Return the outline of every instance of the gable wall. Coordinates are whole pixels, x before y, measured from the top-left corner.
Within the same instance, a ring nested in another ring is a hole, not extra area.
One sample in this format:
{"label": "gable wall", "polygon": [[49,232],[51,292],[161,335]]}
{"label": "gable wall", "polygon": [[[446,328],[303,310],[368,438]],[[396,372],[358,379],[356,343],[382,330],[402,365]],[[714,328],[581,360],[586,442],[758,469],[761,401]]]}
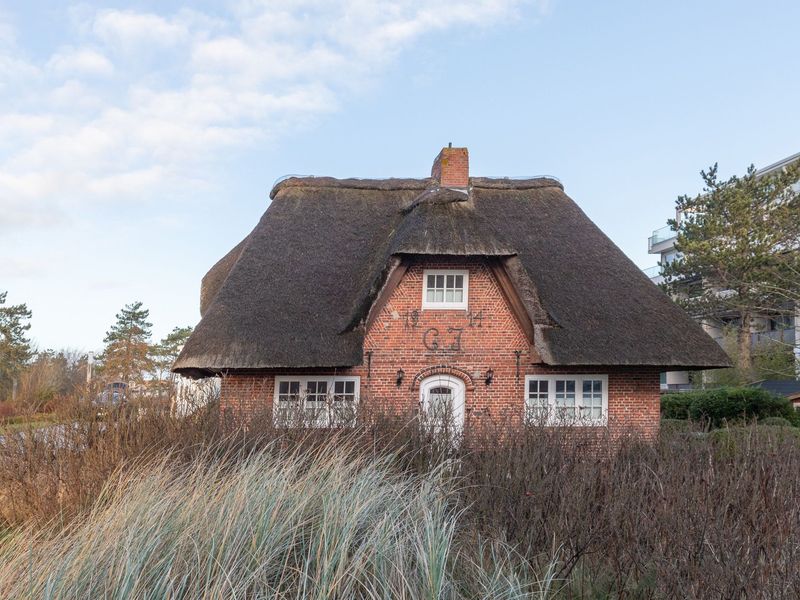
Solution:
{"label": "gable wall", "polygon": [[[659,369],[653,368],[550,367],[541,363],[508,305],[489,266],[482,260],[439,259],[412,263],[365,335],[364,363],[357,367],[334,370],[304,370],[302,374],[358,375],[361,379],[361,404],[375,410],[409,414],[419,408],[419,383],[424,375],[440,372],[454,375],[466,381],[466,413],[468,422],[519,423],[523,415],[525,374],[592,373],[609,375],[609,425],[615,429],[635,428],[650,437],[657,432],[659,415]],[[456,268],[469,270],[469,310],[421,310],[424,268]],[[222,405],[232,411],[250,413],[271,408],[274,390],[274,375],[289,375],[293,371],[277,370],[263,375],[231,375],[222,380]],[[485,384],[486,371],[491,368],[494,373],[492,385]],[[405,378],[399,387],[396,382],[398,369],[404,370]],[[520,353],[518,369],[515,351]]]}
{"label": "gable wall", "polygon": [[[511,312],[488,266],[482,261],[440,260],[411,265],[365,336],[365,352],[372,352],[370,377],[362,380],[362,392],[383,403],[386,408],[415,408],[419,400],[417,375],[430,367],[445,366],[465,372],[471,379],[475,389],[467,391],[466,408],[469,415],[507,413],[520,393],[522,383],[517,384],[515,350],[520,352],[520,380],[524,379],[524,366],[530,362],[530,346],[520,326]],[[423,272],[425,268],[456,268],[469,270],[469,310],[421,310],[423,287]],[[396,384],[396,373],[401,368],[406,372],[405,380],[399,388]],[[490,367],[494,372],[494,382],[489,386],[485,385],[485,373]]]}

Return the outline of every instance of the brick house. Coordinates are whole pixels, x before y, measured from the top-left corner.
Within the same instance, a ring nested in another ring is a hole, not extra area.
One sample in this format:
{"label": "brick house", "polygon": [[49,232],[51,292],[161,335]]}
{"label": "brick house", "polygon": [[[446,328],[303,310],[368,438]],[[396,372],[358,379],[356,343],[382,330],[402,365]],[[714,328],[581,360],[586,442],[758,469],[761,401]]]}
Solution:
{"label": "brick house", "polygon": [[467,149],[447,147],[436,157],[430,178],[368,180],[319,177],[289,178],[277,184],[269,195],[273,201],[254,230],[204,276],[201,293],[201,320],[173,368],[188,377],[222,376],[221,408],[243,414],[270,410],[277,425],[292,425],[287,415],[298,410],[318,426],[341,425],[354,405],[391,413],[435,415],[445,407],[457,427],[501,419],[519,423],[528,420],[616,430],[633,428],[650,437],[659,429],[659,372],[729,366],[729,361],[717,344],[658,288],[587,218],[554,178],[513,179],[469,177]]}

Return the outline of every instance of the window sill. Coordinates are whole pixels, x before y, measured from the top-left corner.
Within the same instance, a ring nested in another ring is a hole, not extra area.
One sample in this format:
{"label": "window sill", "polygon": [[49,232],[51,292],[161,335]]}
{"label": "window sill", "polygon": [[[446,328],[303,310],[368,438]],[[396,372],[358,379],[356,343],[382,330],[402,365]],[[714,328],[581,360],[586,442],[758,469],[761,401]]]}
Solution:
{"label": "window sill", "polygon": [[462,311],[467,312],[469,307],[465,304],[455,304],[439,303],[429,304],[423,303],[422,310],[449,310]]}

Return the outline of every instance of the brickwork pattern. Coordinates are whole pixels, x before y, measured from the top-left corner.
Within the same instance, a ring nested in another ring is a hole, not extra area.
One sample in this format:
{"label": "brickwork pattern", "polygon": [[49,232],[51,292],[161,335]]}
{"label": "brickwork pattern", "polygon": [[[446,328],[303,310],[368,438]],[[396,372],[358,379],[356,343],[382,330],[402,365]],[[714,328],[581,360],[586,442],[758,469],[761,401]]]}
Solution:
{"label": "brickwork pattern", "polygon": [[[224,409],[243,414],[271,409],[274,395],[274,376],[291,374],[359,376],[361,380],[360,397],[370,410],[400,414],[413,414],[420,406],[419,384],[425,377],[441,373],[461,378],[466,384],[465,410],[467,425],[483,422],[520,423],[524,414],[525,374],[608,374],[608,425],[612,434],[634,431],[646,437],[656,436],[659,420],[659,370],[652,367],[552,367],[537,362],[524,333],[507,304],[490,268],[483,260],[438,259],[431,262],[417,262],[411,265],[365,336],[363,365],[345,369],[278,370],[254,375],[228,375],[222,379],[221,400]],[[422,310],[423,274],[426,269],[456,268],[469,270],[468,310]],[[493,373],[491,385],[485,384],[489,368]],[[396,382],[401,369],[404,376],[400,385]]]}
{"label": "brickwork pattern", "polygon": [[431,176],[439,181],[442,187],[461,188],[467,188],[469,180],[469,167],[468,152],[467,148],[459,148],[445,147],[436,158],[432,167]]}

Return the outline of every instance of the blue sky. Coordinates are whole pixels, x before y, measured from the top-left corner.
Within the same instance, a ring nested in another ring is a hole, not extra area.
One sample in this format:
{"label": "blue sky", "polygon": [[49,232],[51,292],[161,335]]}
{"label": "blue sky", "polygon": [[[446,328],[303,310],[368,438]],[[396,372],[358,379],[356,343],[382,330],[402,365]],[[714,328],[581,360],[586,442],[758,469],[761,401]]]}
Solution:
{"label": "blue sky", "polygon": [[646,252],[646,237],[671,215],[675,196],[700,189],[699,170],[718,160],[723,175],[742,172],[751,162],[761,167],[800,150],[800,119],[797,115],[800,2],[583,2],[564,0],[400,0],[287,1],[58,3],[30,0],[0,5],[0,289],[9,291],[8,302],[26,302],[34,312],[32,336],[40,347],[98,349],[118,309],[138,298],[151,310],[155,336],[198,320],[199,281],[207,268],[248,233],[267,206],[274,179],[289,173],[359,177],[426,176],[438,149],[449,142],[470,148],[472,175],[556,175],[585,212],[642,268],[656,263]]}

